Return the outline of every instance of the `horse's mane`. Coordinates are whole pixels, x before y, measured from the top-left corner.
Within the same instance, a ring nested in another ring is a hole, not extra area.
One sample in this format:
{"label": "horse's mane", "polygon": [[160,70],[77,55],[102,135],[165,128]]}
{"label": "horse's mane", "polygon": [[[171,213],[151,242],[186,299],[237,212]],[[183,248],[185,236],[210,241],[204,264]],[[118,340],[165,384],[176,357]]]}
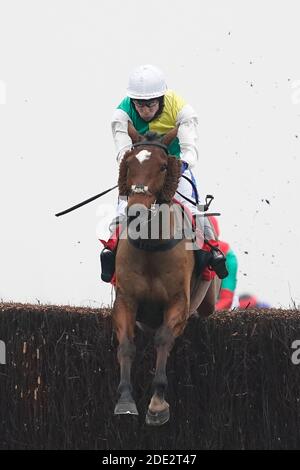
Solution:
{"label": "horse's mane", "polygon": [[[180,160],[173,156],[168,156],[168,163],[167,172],[164,185],[158,197],[158,201],[161,202],[170,203],[174,195],[178,185],[181,174],[181,164]],[[120,196],[128,196],[130,192],[130,189],[127,185],[127,160],[132,154],[132,150],[128,150],[123,157],[121,163],[120,163],[118,183]],[[148,131],[143,137],[143,141],[148,142],[160,142],[162,137],[161,135],[157,133],[152,131]]]}

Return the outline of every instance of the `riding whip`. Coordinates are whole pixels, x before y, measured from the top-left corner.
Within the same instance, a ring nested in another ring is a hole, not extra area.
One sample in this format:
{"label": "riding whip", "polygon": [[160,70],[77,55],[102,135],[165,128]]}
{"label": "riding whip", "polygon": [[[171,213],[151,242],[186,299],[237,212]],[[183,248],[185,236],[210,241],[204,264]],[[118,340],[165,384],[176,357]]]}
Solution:
{"label": "riding whip", "polygon": [[54,215],[58,217],[64,215],[82,206],[87,204],[104,195],[116,188],[119,186],[117,185],[105,191],[90,198],[74,206],[56,214]]}

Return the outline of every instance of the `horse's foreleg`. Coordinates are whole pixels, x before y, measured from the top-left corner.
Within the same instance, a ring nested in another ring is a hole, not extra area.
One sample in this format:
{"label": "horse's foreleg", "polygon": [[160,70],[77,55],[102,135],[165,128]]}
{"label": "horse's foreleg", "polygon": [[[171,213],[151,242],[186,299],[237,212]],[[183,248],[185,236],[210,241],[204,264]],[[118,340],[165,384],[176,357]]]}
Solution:
{"label": "horse's foreleg", "polygon": [[120,366],[120,382],[118,388],[118,392],[120,393],[120,397],[115,407],[114,414],[138,414],[137,408],[132,396],[131,373],[131,366],[135,353],[134,336],[135,314],[135,306],[131,305],[118,295],[114,307],[113,315],[114,327],[119,342],[118,351],[118,359]]}
{"label": "horse's foreleg", "polygon": [[211,283],[202,302],[197,309],[197,311],[200,316],[204,316],[206,317],[211,315],[215,311],[215,307],[218,297],[220,289],[221,284],[221,280],[216,276],[211,282]]}
{"label": "horse's foreleg", "polygon": [[186,323],[186,318],[188,309],[187,302],[180,302],[166,311],[164,323],[157,331],[155,338],[155,345],[157,353],[156,366],[155,374],[152,385],[153,391],[153,395],[150,402],[146,418],[146,423],[152,425],[161,425],[169,420],[169,406],[165,399],[165,393],[167,386],[167,381],[166,368],[168,356],[174,343],[176,337],[180,335],[183,331]]}

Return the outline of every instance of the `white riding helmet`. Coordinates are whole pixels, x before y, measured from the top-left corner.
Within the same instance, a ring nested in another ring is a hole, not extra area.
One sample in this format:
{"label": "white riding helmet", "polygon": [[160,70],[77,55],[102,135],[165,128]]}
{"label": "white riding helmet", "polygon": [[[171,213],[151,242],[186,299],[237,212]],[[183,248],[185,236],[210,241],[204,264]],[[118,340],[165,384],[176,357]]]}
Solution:
{"label": "white riding helmet", "polygon": [[127,91],[127,96],[134,99],[139,99],[146,100],[159,97],[164,95],[167,91],[167,87],[163,73],[156,67],[152,65],[142,65],[135,69],[131,74],[129,78],[128,86]]}

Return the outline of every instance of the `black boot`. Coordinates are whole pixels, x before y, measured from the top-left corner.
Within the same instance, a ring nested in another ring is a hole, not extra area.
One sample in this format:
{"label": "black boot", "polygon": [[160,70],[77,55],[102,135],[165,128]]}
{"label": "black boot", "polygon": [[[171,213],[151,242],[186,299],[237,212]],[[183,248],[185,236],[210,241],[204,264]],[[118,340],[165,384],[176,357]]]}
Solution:
{"label": "black boot", "polygon": [[[101,274],[101,279],[105,282],[111,282],[112,279],[115,272],[115,267],[116,247],[112,250],[106,247],[105,247],[100,254]],[[123,224],[126,219],[126,215],[122,215],[114,218],[110,224],[109,229],[112,235],[115,231],[119,224]]]}
{"label": "black boot", "polygon": [[213,271],[214,270],[219,278],[222,279],[226,278],[228,275],[228,271],[226,265],[226,258],[223,252],[218,248],[208,241],[210,240],[213,241],[213,240],[217,241],[216,239],[216,235],[214,231],[208,218],[204,216],[199,216],[201,217],[194,216],[196,224],[198,224],[204,233],[204,241],[210,246],[211,250],[211,258],[209,264]]}
{"label": "black boot", "polygon": [[223,252],[219,249],[215,247],[212,247],[212,249],[211,253],[212,257],[210,263],[211,268],[214,270],[219,278],[222,279],[226,278],[228,275],[228,271],[226,265],[226,258]]}
{"label": "black boot", "polygon": [[101,274],[101,279],[105,282],[111,282],[112,279],[115,272],[115,251],[112,251],[107,248],[104,248],[100,254]]}

